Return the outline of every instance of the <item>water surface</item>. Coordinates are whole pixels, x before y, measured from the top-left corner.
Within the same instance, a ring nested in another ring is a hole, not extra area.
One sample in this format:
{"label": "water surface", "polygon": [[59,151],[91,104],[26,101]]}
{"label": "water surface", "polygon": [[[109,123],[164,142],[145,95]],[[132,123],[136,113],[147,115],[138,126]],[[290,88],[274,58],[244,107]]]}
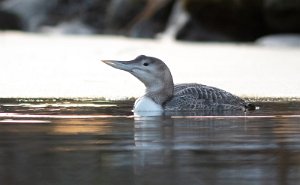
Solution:
{"label": "water surface", "polygon": [[133,101],[116,101],[110,102],[92,99],[1,99],[0,114],[0,184],[6,185],[15,184],[64,184],[68,185],[79,184],[91,185],[98,184],[112,185],[119,184],[129,185],[136,184],[151,184],[172,185],[193,184],[218,185],[265,184],[280,185],[300,183],[300,102],[256,102],[261,106],[258,111],[245,113],[239,112],[214,113],[200,112],[188,114],[171,114],[166,116],[149,118],[133,118],[131,110]]}

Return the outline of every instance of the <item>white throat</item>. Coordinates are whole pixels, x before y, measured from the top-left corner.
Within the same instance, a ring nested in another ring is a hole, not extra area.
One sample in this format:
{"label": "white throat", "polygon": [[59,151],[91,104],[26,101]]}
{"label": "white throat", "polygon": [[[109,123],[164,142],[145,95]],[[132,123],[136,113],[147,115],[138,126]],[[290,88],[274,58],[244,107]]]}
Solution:
{"label": "white throat", "polygon": [[150,98],[146,96],[143,96],[139,98],[135,101],[134,108],[134,112],[163,112],[163,107],[160,105],[156,103]]}

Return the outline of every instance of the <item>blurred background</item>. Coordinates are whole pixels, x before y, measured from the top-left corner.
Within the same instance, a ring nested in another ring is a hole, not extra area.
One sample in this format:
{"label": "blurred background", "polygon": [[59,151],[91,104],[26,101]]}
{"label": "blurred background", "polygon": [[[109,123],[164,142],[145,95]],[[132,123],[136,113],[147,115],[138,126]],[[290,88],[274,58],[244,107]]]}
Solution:
{"label": "blurred background", "polygon": [[175,83],[194,82],[218,87],[229,91],[237,95],[252,97],[299,97],[300,93],[299,79],[300,59],[300,0],[294,0],[0,0],[0,97],[101,97],[117,99],[121,97],[138,97],[144,92],[144,86],[133,77],[128,74],[114,69],[102,63],[100,59],[130,60],[141,54],[157,57],[166,62],[172,72]]}
{"label": "blurred background", "polygon": [[29,32],[36,32],[62,34],[98,34],[121,35],[137,38],[171,37],[183,41],[192,41],[253,42],[265,36],[274,35],[278,37],[289,39],[290,44],[299,44],[300,22],[300,0],[50,0],[0,0],[0,30],[19,30]]}

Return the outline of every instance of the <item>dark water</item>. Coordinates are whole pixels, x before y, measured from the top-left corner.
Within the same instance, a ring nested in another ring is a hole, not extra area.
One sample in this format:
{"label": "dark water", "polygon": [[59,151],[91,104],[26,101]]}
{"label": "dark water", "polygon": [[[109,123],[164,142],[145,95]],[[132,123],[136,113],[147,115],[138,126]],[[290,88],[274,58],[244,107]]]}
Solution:
{"label": "dark water", "polygon": [[151,118],[134,118],[130,110],[132,102],[106,102],[94,100],[32,99],[2,99],[0,109],[0,185],[29,185],[40,185],[76,185],[80,184],[89,185],[137,185],[141,184],[172,185],[192,184],[217,185],[227,185],[261,184],[271,185],[300,184],[300,102],[258,103],[261,109],[246,114],[242,113],[224,113],[220,114],[196,113],[188,116],[178,115]]}

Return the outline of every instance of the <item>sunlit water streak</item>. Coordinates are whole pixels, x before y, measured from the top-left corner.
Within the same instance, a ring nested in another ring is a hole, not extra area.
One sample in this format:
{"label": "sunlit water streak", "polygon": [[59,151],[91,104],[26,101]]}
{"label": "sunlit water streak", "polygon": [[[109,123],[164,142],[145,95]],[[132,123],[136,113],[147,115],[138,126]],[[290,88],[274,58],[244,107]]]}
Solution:
{"label": "sunlit water streak", "polygon": [[168,41],[163,40],[131,39],[122,37],[106,36],[61,36],[4,32],[0,33],[0,64],[6,68],[0,72],[0,82],[1,88],[0,97],[104,97],[112,99],[116,99],[141,96],[144,91],[144,87],[139,81],[129,74],[113,69],[100,61],[103,59],[130,60],[141,54],[158,57],[167,63],[172,73],[175,83],[199,83],[221,88],[239,96],[262,97],[299,97],[300,87],[296,79],[300,79],[299,67],[300,47],[262,47],[257,45],[228,43],[199,43]]}

